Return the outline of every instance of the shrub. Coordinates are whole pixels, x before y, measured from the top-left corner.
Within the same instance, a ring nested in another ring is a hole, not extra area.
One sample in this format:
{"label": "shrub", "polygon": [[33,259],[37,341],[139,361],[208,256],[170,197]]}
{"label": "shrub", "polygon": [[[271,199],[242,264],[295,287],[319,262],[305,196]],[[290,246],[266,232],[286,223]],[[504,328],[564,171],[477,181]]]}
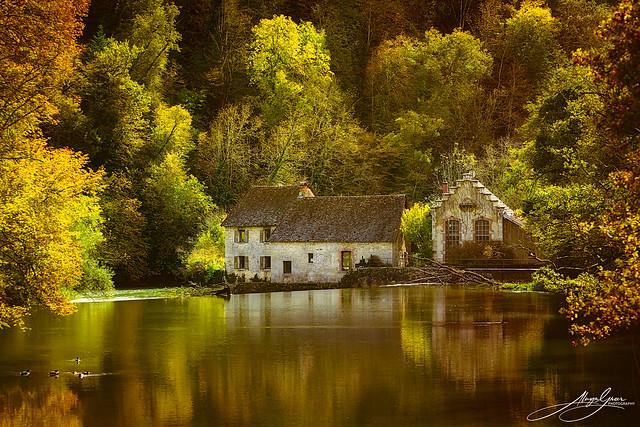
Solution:
{"label": "shrub", "polygon": [[[472,264],[476,261],[492,261],[501,264],[506,260],[513,260],[515,257],[515,249],[499,241],[475,242],[468,241],[459,246],[448,248],[446,252],[446,262],[456,262],[462,264]],[[487,263],[483,262],[483,265],[492,264],[491,262]]]}

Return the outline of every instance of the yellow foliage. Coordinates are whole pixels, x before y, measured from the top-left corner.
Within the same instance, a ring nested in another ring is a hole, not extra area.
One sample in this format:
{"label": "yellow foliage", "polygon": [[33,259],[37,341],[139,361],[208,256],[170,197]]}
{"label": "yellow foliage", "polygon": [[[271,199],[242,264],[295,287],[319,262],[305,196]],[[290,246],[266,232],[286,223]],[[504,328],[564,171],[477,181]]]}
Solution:
{"label": "yellow foliage", "polygon": [[29,152],[17,152],[19,159],[0,160],[0,326],[20,325],[20,318],[27,314],[32,305],[43,305],[55,313],[68,314],[75,310],[63,296],[62,288],[71,288],[77,284],[81,274],[82,249],[75,234],[71,230],[72,226],[78,219],[79,212],[88,211],[81,204],[97,204],[97,192],[101,186],[101,174],[84,169],[86,158],[67,150],[47,149],[42,142],[32,141],[37,148]]}

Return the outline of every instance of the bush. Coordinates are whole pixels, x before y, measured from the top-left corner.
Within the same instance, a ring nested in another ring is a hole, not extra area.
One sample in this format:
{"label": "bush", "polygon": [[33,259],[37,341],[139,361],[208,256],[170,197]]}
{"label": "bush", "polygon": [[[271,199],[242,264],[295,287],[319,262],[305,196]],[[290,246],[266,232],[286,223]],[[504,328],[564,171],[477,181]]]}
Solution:
{"label": "bush", "polygon": [[476,261],[496,261],[494,262],[482,262],[483,265],[502,264],[506,261],[510,261],[516,258],[515,249],[499,241],[477,242],[472,242],[468,241],[457,247],[448,248],[446,252],[446,262],[456,262],[460,264],[472,264]]}
{"label": "bush", "polygon": [[93,291],[112,291],[114,287],[112,279],[114,274],[109,268],[102,266],[99,262],[92,258],[88,258],[83,261],[82,265],[83,273],[79,283],[75,288],[75,290],[80,292]]}

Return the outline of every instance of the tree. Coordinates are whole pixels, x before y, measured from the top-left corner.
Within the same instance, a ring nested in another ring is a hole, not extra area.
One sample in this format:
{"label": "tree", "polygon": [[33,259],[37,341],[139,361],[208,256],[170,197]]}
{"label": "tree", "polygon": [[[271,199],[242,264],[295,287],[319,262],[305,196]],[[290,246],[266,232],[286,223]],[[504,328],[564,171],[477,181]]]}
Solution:
{"label": "tree", "polygon": [[141,50],[128,44],[109,39],[105,46],[85,66],[83,71],[84,83],[80,89],[81,101],[81,111],[84,118],[84,139],[72,147],[88,153],[94,166],[104,166],[109,172],[131,168],[139,168],[145,163],[141,155],[148,142],[149,124],[148,115],[151,109],[151,97],[144,87],[132,79],[130,72]]}
{"label": "tree", "polygon": [[586,64],[604,86],[605,92],[603,99],[605,113],[598,122],[609,134],[607,153],[616,154],[608,159],[617,169],[609,175],[609,192],[605,211],[599,221],[594,221],[590,226],[597,227],[620,247],[612,266],[605,266],[599,274],[600,285],[595,287],[577,286],[568,292],[566,316],[572,320],[571,331],[584,345],[592,339],[602,339],[617,331],[640,325],[640,130],[637,125],[640,121],[640,76],[637,71],[640,66],[640,38],[637,31],[640,26],[640,3],[624,0],[618,6],[610,18],[600,27],[599,34],[603,41],[604,48],[584,55],[579,54],[577,60]]}
{"label": "tree", "polygon": [[100,188],[101,174],[85,170],[86,158],[66,150],[49,149],[41,145],[39,149],[30,153],[30,158],[0,162],[0,327],[23,325],[23,318],[34,305],[43,305],[56,314],[68,314],[74,310],[62,293],[64,289],[71,289],[78,285],[82,276],[83,258],[87,260],[92,258],[89,245],[84,248],[74,227],[93,216],[96,211],[97,192]]}
{"label": "tree", "polygon": [[315,29],[311,23],[307,22],[296,24],[289,18],[281,15],[268,19],[264,19],[252,29],[253,37],[250,48],[248,69],[251,83],[256,86],[262,97],[263,116],[270,125],[276,124],[294,109],[311,100],[305,96],[310,86],[326,87],[331,83],[330,58],[325,45],[324,33]]}
{"label": "tree", "polygon": [[61,86],[71,75],[75,58],[79,50],[76,40],[83,28],[81,18],[86,12],[89,3],[85,0],[53,0],[45,4],[36,0],[7,0],[0,3],[0,157],[13,157],[9,152],[17,146],[20,137],[26,133],[38,134],[38,124],[49,119],[56,111],[56,96],[60,94]]}
{"label": "tree", "polygon": [[606,144],[606,136],[597,126],[598,116],[602,114],[604,106],[600,97],[602,86],[595,81],[588,68],[574,65],[567,65],[553,70],[541,89],[541,93],[534,102],[529,105],[529,117],[521,130],[521,134],[528,139],[526,154],[536,174],[544,183],[551,184],[586,183],[602,180],[606,177],[608,168],[601,160],[607,156],[602,149]]}
{"label": "tree", "polygon": [[161,162],[150,167],[143,192],[143,206],[145,215],[148,220],[146,232],[150,243],[150,259],[155,272],[175,273],[189,253],[209,214],[214,209],[210,198],[205,194],[203,185],[193,176],[186,172],[183,158],[177,152],[169,152]]}
{"label": "tree", "polygon": [[[367,83],[371,105],[371,120],[381,132],[388,132],[396,129],[396,120],[409,110],[426,115],[434,120],[440,119],[444,122],[440,129],[446,129],[447,136],[461,135],[467,133],[461,128],[456,130],[456,124],[462,117],[471,118],[468,109],[482,93],[480,82],[489,74],[492,64],[492,58],[484,49],[480,41],[467,33],[457,30],[451,34],[443,35],[434,30],[425,33],[425,39],[421,41],[402,37],[384,43],[374,52],[368,67]],[[426,136],[434,136],[432,131]]]}
{"label": "tree", "polygon": [[131,77],[137,82],[144,85],[148,91],[154,94],[161,92],[164,75],[167,65],[169,54],[173,51],[178,49],[178,43],[181,37],[175,27],[175,22],[179,12],[177,7],[170,3],[168,4],[161,0],[150,0],[146,6],[133,18],[130,31],[122,35],[133,46],[137,47],[139,51],[134,60],[131,69]]}
{"label": "tree", "polygon": [[401,230],[404,236],[412,245],[415,250],[415,254],[421,257],[431,257],[432,251],[432,229],[430,209],[429,204],[416,203],[409,209],[403,212],[401,224]]}
{"label": "tree", "polygon": [[414,193],[418,197],[425,197],[435,186],[434,171],[438,170],[445,156],[450,156],[456,146],[463,152],[478,149],[488,142],[483,123],[481,81],[489,75],[492,63],[491,57],[483,48],[481,42],[469,34],[457,30],[448,35],[443,35],[432,29],[425,34],[425,39],[421,41],[399,37],[392,41],[383,43],[376,51],[370,61],[368,69],[372,121],[402,155],[397,177],[399,191]]}
{"label": "tree", "polygon": [[149,240],[146,234],[147,220],[142,211],[142,203],[139,198],[138,193],[139,189],[135,188],[131,179],[121,172],[116,172],[107,178],[107,186],[101,198],[100,203],[104,218],[104,241],[99,244],[98,248],[100,255],[108,266],[115,272],[117,280],[138,279],[149,274],[148,258],[149,250]]}
{"label": "tree", "polygon": [[216,204],[225,208],[231,207],[241,193],[247,189],[256,173],[253,169],[257,162],[256,155],[257,146],[262,137],[261,120],[253,114],[253,107],[247,103],[228,106],[222,110],[211,124],[209,130],[199,136],[194,156],[194,173],[205,185],[208,193]]}

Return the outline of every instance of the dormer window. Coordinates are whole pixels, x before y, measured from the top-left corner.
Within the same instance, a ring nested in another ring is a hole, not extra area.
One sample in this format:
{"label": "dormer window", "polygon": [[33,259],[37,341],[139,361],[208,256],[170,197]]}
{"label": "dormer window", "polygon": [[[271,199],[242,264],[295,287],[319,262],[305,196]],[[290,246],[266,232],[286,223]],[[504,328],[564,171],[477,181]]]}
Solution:
{"label": "dormer window", "polygon": [[234,240],[237,243],[247,243],[248,241],[248,230],[244,229],[239,229],[235,231]]}
{"label": "dormer window", "polygon": [[270,241],[271,235],[271,228],[263,228],[265,229],[261,230],[261,242],[266,242]]}

